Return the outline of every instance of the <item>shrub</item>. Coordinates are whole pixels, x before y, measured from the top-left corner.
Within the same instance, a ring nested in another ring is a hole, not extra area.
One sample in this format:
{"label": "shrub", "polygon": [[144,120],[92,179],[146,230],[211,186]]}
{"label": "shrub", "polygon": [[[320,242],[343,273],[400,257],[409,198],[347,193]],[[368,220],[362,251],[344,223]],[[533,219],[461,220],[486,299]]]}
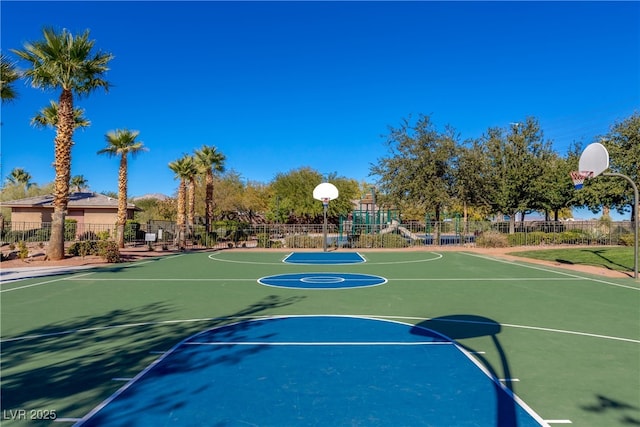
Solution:
{"label": "shrub", "polygon": [[387,234],[363,234],[359,236],[357,246],[364,248],[400,248],[407,247],[408,243],[405,238],[398,234],[389,233]]}
{"label": "shrub", "polygon": [[145,236],[139,237],[140,224],[138,222],[131,220],[127,220],[125,224],[124,231],[124,237],[125,241],[130,242],[143,238]]}
{"label": "shrub", "polygon": [[509,244],[507,236],[501,233],[493,231],[488,231],[483,233],[476,238],[476,244],[478,247],[495,248],[508,247]]}
{"label": "shrub", "polygon": [[580,230],[568,230],[570,231],[565,231],[558,234],[556,243],[569,244],[574,244],[588,242],[589,237],[586,233]]}
{"label": "shrub", "polygon": [[289,248],[323,248],[323,236],[296,235],[292,235],[285,238],[285,246]]}
{"label": "shrub", "polygon": [[29,251],[25,242],[24,241],[20,241],[18,245],[18,255],[20,259],[24,261],[28,256],[29,252]]}
{"label": "shrub", "polygon": [[257,247],[260,248],[270,248],[272,244],[272,243],[269,238],[269,234],[267,233],[260,233],[256,235],[257,239]]}
{"label": "shrub", "polygon": [[64,240],[67,241],[71,241],[75,240],[76,233],[77,227],[77,220],[73,219],[65,219],[64,234]]}
{"label": "shrub", "polygon": [[116,242],[114,241],[98,241],[98,255],[104,258],[107,262],[112,263],[117,263],[121,262],[120,252]]}
{"label": "shrub", "polygon": [[69,255],[75,256],[79,256],[83,257],[90,255],[99,255],[98,241],[93,241],[88,240],[84,241],[75,242],[71,244],[67,251]]}
{"label": "shrub", "polygon": [[635,235],[633,234],[622,234],[624,235],[620,235],[618,244],[624,246],[629,246],[633,247],[634,245]]}
{"label": "shrub", "polygon": [[51,231],[50,227],[46,227],[48,228],[42,228],[35,231],[34,236],[34,241],[40,241],[38,242],[46,241],[50,240]]}
{"label": "shrub", "polygon": [[85,241],[94,240],[98,240],[98,236],[92,231],[86,231],[78,237],[78,240]]}

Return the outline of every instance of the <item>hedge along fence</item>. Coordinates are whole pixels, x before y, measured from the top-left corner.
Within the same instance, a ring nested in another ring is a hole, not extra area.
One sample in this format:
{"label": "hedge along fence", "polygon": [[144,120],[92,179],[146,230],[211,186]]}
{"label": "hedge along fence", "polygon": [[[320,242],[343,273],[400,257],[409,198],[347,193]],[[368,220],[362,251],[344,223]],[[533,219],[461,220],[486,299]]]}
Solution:
{"label": "hedge along fence", "polygon": [[[439,245],[500,245],[505,246],[570,244],[583,245],[633,245],[633,223],[628,221],[616,222],[601,221],[567,222],[517,222],[515,234],[508,234],[509,223],[483,221],[454,223],[450,222],[435,223],[414,222],[392,226],[388,224],[377,224],[376,228],[362,229],[353,228],[347,231],[334,224],[329,224],[327,229],[328,245],[334,247],[371,248],[396,248]],[[316,249],[323,247],[323,233],[322,224],[274,224],[248,225],[226,221],[215,224],[213,230],[208,233],[202,225],[183,228],[185,247],[217,248],[246,247],[275,248],[279,247]],[[145,237],[150,234],[156,237],[152,244],[167,246],[177,245],[178,229],[175,223],[153,221],[147,224],[128,221],[125,227],[125,243],[130,244],[147,244]],[[50,238],[50,224],[5,222],[0,231],[1,243],[36,242],[48,242]],[[65,240],[72,242],[109,240],[115,238],[115,225],[79,224],[70,219],[65,226]],[[435,238],[438,231],[440,239]]]}

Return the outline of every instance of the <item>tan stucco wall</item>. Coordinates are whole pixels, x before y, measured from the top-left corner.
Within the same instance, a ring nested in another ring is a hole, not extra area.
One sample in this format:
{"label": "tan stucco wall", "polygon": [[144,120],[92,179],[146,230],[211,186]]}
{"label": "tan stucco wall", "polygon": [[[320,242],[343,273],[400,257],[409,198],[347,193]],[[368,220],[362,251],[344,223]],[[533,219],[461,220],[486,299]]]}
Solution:
{"label": "tan stucco wall", "polygon": [[50,213],[46,212],[43,213],[42,209],[25,207],[26,208],[12,208],[11,220],[14,225],[14,229],[23,230],[39,229],[43,220],[43,214],[49,217],[51,217]]}
{"label": "tan stucco wall", "polygon": [[84,218],[84,224],[98,224],[103,225],[114,226],[116,222],[117,218],[117,211],[110,209],[90,209],[92,210],[85,209]]}

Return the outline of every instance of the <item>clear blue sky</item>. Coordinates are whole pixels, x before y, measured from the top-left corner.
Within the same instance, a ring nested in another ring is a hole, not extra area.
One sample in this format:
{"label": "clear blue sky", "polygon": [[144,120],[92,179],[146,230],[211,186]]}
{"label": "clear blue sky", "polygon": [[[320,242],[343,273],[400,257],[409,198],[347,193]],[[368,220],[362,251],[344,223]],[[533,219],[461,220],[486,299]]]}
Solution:
{"label": "clear blue sky", "polygon": [[[34,2],[1,1],[2,53],[42,38],[42,27],[67,28],[75,33],[89,29],[98,49],[115,54],[106,78],[114,85],[108,93],[99,91],[75,102],[92,122],[91,128],[75,133],[72,175],[84,175],[93,191],[117,191],[117,160],[95,154],[105,146],[104,134],[118,128],[137,129],[148,150],[129,163],[129,196],[151,193],[175,194],[177,182],[166,164],[204,144],[215,145],[227,157],[226,166],[250,181],[269,182],[279,173],[307,166],[321,172],[374,182],[376,178],[368,176],[371,164],[387,154],[384,135],[409,115],[428,114],[440,129],[449,124],[459,131],[462,139],[478,137],[491,126],[505,127],[528,116],[538,117],[546,137],[562,155],[573,141],[589,143],[640,108],[640,2],[152,2]],[[38,130],[29,125],[30,118],[60,93],[43,93],[19,82],[19,100],[2,106],[2,180],[15,167],[25,168],[39,185],[53,181],[53,130]]]}

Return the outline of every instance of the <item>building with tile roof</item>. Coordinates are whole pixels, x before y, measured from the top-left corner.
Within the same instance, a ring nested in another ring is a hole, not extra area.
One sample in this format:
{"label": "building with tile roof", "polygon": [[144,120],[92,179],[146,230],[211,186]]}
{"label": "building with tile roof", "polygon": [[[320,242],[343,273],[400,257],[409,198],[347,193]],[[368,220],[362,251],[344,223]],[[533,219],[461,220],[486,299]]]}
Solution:
{"label": "building with tile roof", "polygon": [[[69,195],[68,209],[66,218],[77,222],[78,230],[86,230],[93,229],[89,225],[115,226],[117,219],[118,199],[101,194],[92,192],[74,192]],[[11,220],[14,229],[20,224],[22,229],[34,229],[41,228],[42,224],[52,222],[54,195],[44,195],[3,202],[2,206],[11,209]],[[132,220],[135,211],[140,209],[128,202],[127,213],[127,218]]]}

